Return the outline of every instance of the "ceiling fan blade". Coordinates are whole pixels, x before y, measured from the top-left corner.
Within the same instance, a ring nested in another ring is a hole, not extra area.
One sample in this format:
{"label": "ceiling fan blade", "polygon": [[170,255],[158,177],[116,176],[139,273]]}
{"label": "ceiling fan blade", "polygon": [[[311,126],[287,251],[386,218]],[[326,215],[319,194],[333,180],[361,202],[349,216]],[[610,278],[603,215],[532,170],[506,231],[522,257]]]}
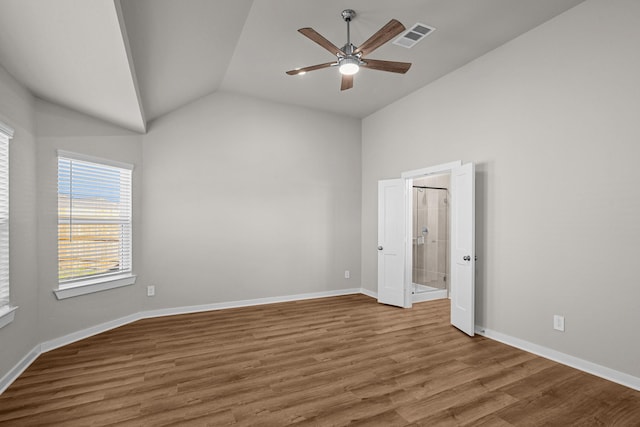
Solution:
{"label": "ceiling fan blade", "polygon": [[329,67],[338,64],[335,62],[328,62],[330,63],[326,63],[305,67],[292,70],[286,72],[286,74],[291,75],[297,75],[302,74],[307,72]]}
{"label": "ceiling fan blade", "polygon": [[402,23],[395,19],[392,19],[384,26],[358,47],[354,52],[354,54],[362,53],[362,56],[366,56],[370,53],[396,36],[401,33],[406,29]]}
{"label": "ceiling fan blade", "polygon": [[334,55],[346,55],[343,51],[313,29],[314,28],[307,27],[297,30],[302,34],[308,38],[321,46],[330,52]]}
{"label": "ceiling fan blade", "polygon": [[370,59],[367,58],[362,65],[364,67],[375,70],[391,72],[404,74],[408,71],[412,64],[404,62],[389,61]]}
{"label": "ceiling fan blade", "polygon": [[340,90],[343,91],[349,89],[353,87],[353,75],[342,75],[341,86]]}

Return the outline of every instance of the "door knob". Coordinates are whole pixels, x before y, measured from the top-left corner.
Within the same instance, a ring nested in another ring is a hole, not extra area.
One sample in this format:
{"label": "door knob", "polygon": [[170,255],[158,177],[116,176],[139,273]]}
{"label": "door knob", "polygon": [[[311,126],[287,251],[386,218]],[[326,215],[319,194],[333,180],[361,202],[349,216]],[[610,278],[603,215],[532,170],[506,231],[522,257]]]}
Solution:
{"label": "door knob", "polygon": [[380,251],[383,250],[383,246],[379,246],[376,248]]}
{"label": "door knob", "polygon": [[471,258],[468,254],[467,256],[463,256],[463,260],[466,261],[470,261],[471,259]]}

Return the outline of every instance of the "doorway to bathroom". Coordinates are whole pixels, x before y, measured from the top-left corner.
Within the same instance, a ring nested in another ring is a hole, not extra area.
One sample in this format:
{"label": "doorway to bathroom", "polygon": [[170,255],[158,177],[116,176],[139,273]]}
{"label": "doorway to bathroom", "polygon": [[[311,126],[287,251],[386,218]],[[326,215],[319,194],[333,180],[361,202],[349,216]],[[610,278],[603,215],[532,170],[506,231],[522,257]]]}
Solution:
{"label": "doorway to bathroom", "polygon": [[[387,179],[378,181],[378,302],[389,305],[410,308],[414,302],[413,261],[413,238],[422,238],[413,227],[413,208],[414,204],[413,191],[414,182],[426,177],[445,174],[449,175],[450,184],[446,198],[447,211],[448,247],[445,251],[446,266],[445,275],[451,306],[451,324],[469,335],[474,336],[475,321],[474,317],[475,295],[474,277],[475,272],[475,167],[473,163],[462,164],[460,160],[416,170],[403,172],[400,179]],[[438,291],[444,299],[447,291],[442,289]]]}
{"label": "doorway to bathroom", "polygon": [[437,175],[432,175],[413,180],[412,191],[413,204],[412,215],[412,264],[411,285],[412,299],[414,303],[449,297],[448,279],[449,275],[448,259],[449,237],[449,193],[450,173]]}

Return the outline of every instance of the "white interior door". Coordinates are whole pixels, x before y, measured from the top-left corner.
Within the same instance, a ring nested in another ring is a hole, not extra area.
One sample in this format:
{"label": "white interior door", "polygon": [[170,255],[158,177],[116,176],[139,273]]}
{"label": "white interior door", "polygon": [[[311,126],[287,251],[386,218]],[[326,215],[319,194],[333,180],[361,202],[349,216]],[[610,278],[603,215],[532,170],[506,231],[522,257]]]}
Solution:
{"label": "white interior door", "polygon": [[405,306],[404,274],[405,260],[405,230],[404,225],[405,217],[404,213],[405,201],[405,179],[392,179],[379,181],[378,186],[378,302],[401,307]]}
{"label": "white interior door", "polygon": [[475,285],[474,281],[475,271],[475,170],[472,162],[451,170],[451,234],[450,238],[451,246],[451,324],[471,336],[474,336],[475,319],[474,315],[475,301]]}

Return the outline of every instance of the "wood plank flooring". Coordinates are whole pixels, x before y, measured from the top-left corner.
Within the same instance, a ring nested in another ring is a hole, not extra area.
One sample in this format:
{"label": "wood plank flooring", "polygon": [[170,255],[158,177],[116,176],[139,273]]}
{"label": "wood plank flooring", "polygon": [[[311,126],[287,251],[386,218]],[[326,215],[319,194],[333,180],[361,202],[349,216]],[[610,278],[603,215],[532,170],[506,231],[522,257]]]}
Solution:
{"label": "wood plank flooring", "polygon": [[465,425],[482,426],[640,426],[640,392],[613,383],[479,336],[470,338],[449,325],[448,300],[421,303],[408,310],[381,305],[363,294],[141,320],[41,355],[0,397],[0,426],[93,426],[106,425],[135,426],[194,425],[281,426],[293,424],[303,426],[449,426]]}

